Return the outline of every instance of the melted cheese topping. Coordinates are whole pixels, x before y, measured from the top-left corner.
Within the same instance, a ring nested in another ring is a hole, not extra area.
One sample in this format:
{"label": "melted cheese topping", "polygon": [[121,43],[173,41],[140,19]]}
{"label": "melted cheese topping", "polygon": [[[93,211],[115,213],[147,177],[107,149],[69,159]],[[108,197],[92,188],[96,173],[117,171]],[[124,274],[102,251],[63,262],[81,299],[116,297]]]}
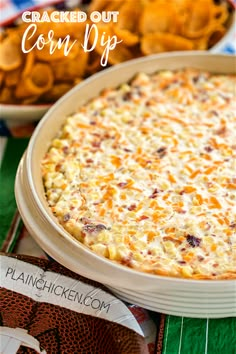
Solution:
{"label": "melted cheese topping", "polygon": [[235,76],[216,75],[191,69],[172,71],[163,71],[149,76],[141,72],[128,84],[123,84],[117,89],[107,89],[99,96],[80,108],[78,112],[67,119],[59,134],[54,140],[42,163],[42,172],[46,196],[53,213],[68,232],[92,250],[99,254],[138,270],[155,274],[201,279],[217,279],[236,278],[236,127]]}

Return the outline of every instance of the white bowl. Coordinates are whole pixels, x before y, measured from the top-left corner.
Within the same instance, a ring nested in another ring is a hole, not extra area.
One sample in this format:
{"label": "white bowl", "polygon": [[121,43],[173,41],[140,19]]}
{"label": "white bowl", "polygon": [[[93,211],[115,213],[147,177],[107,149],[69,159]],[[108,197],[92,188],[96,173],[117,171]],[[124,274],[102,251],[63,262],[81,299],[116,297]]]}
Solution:
{"label": "white bowl", "polygon": [[236,33],[236,15],[235,10],[229,18],[227,25],[227,30],[224,36],[213,46],[208,50],[212,53],[222,53],[226,51],[227,51],[227,47],[230,46],[231,47],[235,39]]}
{"label": "white bowl", "polygon": [[24,105],[4,104],[0,104],[0,118],[5,120],[24,121],[37,121],[41,119],[42,117],[51,106],[50,104],[36,105]]}
{"label": "white bowl", "polygon": [[[0,118],[7,120],[24,121],[36,121],[40,120],[46,111],[50,108],[51,104],[33,105],[25,105],[3,104],[0,103]],[[225,34],[220,41],[215,44],[214,46],[209,49],[209,52],[214,53],[222,53],[227,50],[227,46],[232,44],[236,34],[236,16],[235,12],[232,12],[232,15],[230,15],[227,25],[227,30]]]}
{"label": "white bowl", "polygon": [[[142,71],[147,73],[151,73],[163,69],[177,69],[185,67],[193,67],[218,73],[228,74],[235,72],[235,57],[227,55],[219,55],[196,51],[162,54],[137,59],[113,67],[97,74],[84,81],[65,95],[53,106],[48,111],[38,125],[31,139],[26,152],[19,166],[15,186],[16,201],[24,222],[32,235],[42,248],[53,258],[68,268],[84,276],[107,285],[120,297],[133,303],[165,313],[178,314],[194,317],[223,317],[236,315],[236,280],[192,280],[167,277],[142,273],[116,263],[97,255],[67,233],[52,215],[45,198],[40,168],[40,163],[48,148],[50,143],[60,128],[66,117],[87,101],[98,94],[103,88],[116,86],[131,79],[135,73]],[[184,307],[180,302],[181,294],[187,300],[188,306]],[[163,297],[170,301],[166,303],[162,302]],[[209,310],[205,305],[209,303]]]}

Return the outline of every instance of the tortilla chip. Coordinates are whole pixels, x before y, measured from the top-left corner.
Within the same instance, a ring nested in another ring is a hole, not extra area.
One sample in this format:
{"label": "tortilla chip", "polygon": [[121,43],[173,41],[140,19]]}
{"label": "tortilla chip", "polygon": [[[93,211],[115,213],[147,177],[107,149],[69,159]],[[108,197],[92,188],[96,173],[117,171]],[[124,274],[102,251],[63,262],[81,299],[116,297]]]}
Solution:
{"label": "tortilla chip", "polygon": [[43,98],[44,98],[45,102],[54,102],[56,101],[73,87],[73,84],[63,83],[56,83],[49,89],[51,90],[47,91]]}
{"label": "tortilla chip", "polygon": [[[77,41],[69,40],[68,42],[63,40],[62,46],[58,47],[58,43],[57,40],[53,40],[53,42],[46,45],[40,50],[36,50],[35,53],[37,59],[41,61],[50,62],[56,60],[62,59],[66,60],[68,57],[68,59],[72,59],[76,57],[77,56],[79,51],[79,47],[78,43],[75,42]],[[52,48],[52,52],[50,52],[51,50]]]}
{"label": "tortilla chip", "polygon": [[141,1],[137,1],[134,7],[134,5],[131,0],[127,2],[124,2],[119,10],[118,23],[117,21],[116,27],[120,29],[124,29],[135,34],[138,33],[139,29],[138,25],[141,14],[143,10],[142,2]]}
{"label": "tortilla chip", "polygon": [[6,86],[9,87],[17,85],[17,84],[19,80],[19,78],[21,74],[22,69],[21,67],[16,69],[15,69],[11,71],[7,71],[5,74],[5,79],[4,81]]}
{"label": "tortilla chip", "polygon": [[141,49],[143,54],[147,55],[157,53],[172,51],[186,50],[190,50],[194,49],[194,45],[193,42],[180,36],[168,33],[150,33],[146,35],[141,39]]}
{"label": "tortilla chip", "polygon": [[124,45],[128,46],[133,46],[139,43],[139,36],[133,33],[128,30],[124,29],[121,29],[116,26],[113,27],[114,33],[117,36],[118,40],[122,40]]}
{"label": "tortilla chip", "polygon": [[28,76],[22,79],[19,83],[16,88],[15,95],[18,98],[24,98],[36,95],[40,95],[45,92],[49,90],[52,87],[53,83],[53,75],[51,67],[47,64],[43,63],[36,63],[33,67],[30,76]]}
{"label": "tortilla chip", "polygon": [[21,49],[21,42],[19,36],[13,34],[9,36],[3,39],[3,40],[0,44],[0,69],[4,70],[5,71],[10,71],[20,67],[23,61],[23,55]]}
{"label": "tortilla chip", "polygon": [[53,62],[52,69],[55,80],[60,81],[66,82],[70,82],[74,80],[77,77],[82,77],[85,73],[86,68],[88,60],[88,53],[83,51],[81,47],[78,53],[77,57],[76,57],[72,59],[68,58],[67,60],[63,59],[56,61]]}
{"label": "tortilla chip", "polygon": [[14,103],[15,99],[14,101],[14,96],[12,88],[7,87],[3,87],[0,91],[0,102],[6,104],[10,104]]}
{"label": "tortilla chip", "polygon": [[213,9],[210,5],[210,2],[207,0],[199,0],[197,1],[193,1],[189,12],[189,16],[187,17],[182,30],[183,31],[183,35],[188,38],[198,38],[205,35],[210,24],[213,19]]}
{"label": "tortilla chip", "polygon": [[162,32],[175,33],[179,32],[180,25],[178,19],[177,13],[174,7],[170,4],[160,4],[157,2],[150,2],[144,9],[142,14],[140,18],[139,26],[139,30],[141,34],[145,35],[149,33]]}

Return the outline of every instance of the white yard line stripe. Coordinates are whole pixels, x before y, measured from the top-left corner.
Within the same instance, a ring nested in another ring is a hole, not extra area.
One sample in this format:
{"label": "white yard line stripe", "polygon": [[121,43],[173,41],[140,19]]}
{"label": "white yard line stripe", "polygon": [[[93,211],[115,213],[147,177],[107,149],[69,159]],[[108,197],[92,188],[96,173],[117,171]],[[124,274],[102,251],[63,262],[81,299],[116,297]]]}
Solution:
{"label": "white yard line stripe", "polygon": [[206,326],[206,332],[205,347],[205,354],[209,353],[208,352],[208,337],[209,323],[209,319],[207,319]]}
{"label": "white yard line stripe", "polygon": [[166,336],[165,345],[165,349],[164,354],[166,354],[167,346],[168,335],[169,331],[169,327],[170,315],[168,315],[167,323]]}
{"label": "white yard line stripe", "polygon": [[1,165],[1,164],[3,156],[4,153],[7,140],[8,139],[4,137],[0,137],[0,167]]}
{"label": "white yard line stripe", "polygon": [[183,326],[184,322],[184,318],[182,317],[181,321],[181,325],[180,336],[179,347],[178,354],[182,353],[181,352],[182,342]]}
{"label": "white yard line stripe", "polygon": [[15,215],[16,217],[15,223],[14,227],[12,231],[11,237],[8,241],[8,244],[6,249],[5,252],[9,252],[10,248],[12,245],[12,243],[16,237],[16,233],[18,228],[21,221],[21,217],[18,211],[17,211]]}

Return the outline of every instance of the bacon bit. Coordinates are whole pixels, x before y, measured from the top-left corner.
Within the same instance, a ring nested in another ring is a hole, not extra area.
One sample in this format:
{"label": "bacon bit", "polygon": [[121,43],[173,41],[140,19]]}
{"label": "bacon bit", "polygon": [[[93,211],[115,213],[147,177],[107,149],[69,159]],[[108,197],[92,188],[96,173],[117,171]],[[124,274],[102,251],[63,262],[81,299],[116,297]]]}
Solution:
{"label": "bacon bit", "polygon": [[186,264],[186,261],[184,261],[181,260],[177,262],[179,263],[177,264],[184,265]]}
{"label": "bacon bit", "polygon": [[201,171],[198,169],[194,171],[190,176],[191,179],[194,179]]}
{"label": "bacon bit", "polygon": [[144,215],[140,216],[137,220],[136,218],[136,221],[140,221],[150,218],[148,216]]}
{"label": "bacon bit", "polygon": [[80,219],[80,220],[84,225],[91,224],[91,220],[89,218],[83,217],[81,218]]}
{"label": "bacon bit", "polygon": [[65,214],[63,217],[63,221],[66,222],[70,220],[71,216],[69,213]]}
{"label": "bacon bit", "polygon": [[135,210],[137,206],[135,205],[137,204],[132,204],[127,208],[130,212],[131,211]]}
{"label": "bacon bit", "polygon": [[124,93],[122,97],[123,100],[126,101],[132,100],[132,94],[129,90],[128,92]]}
{"label": "bacon bit", "polygon": [[214,110],[211,110],[208,112],[216,116],[219,116],[218,112]]}
{"label": "bacon bit", "polygon": [[213,151],[213,148],[210,146],[205,146],[204,149],[207,153],[208,151],[208,153]]}
{"label": "bacon bit", "polygon": [[233,229],[236,229],[236,222],[231,222],[233,223],[230,223],[229,227]]}
{"label": "bacon bit", "polygon": [[138,191],[138,192],[142,192],[142,190],[138,188],[134,187],[133,186],[134,182],[133,180],[129,180],[126,182],[122,182],[118,183],[118,187],[123,188],[127,188]]}
{"label": "bacon bit", "polygon": [[104,225],[102,224],[87,224],[83,226],[83,231],[90,233],[99,232],[108,228]]}
{"label": "bacon bit", "polygon": [[58,163],[55,167],[55,171],[60,171],[60,170],[62,166],[62,164]]}
{"label": "bacon bit", "polygon": [[156,101],[154,99],[151,99],[147,100],[145,104],[147,107],[151,106],[156,105]]}
{"label": "bacon bit", "polygon": [[94,141],[90,144],[95,148],[100,148],[101,146],[101,142],[99,141]]}
{"label": "bacon bit", "polygon": [[69,152],[69,147],[68,146],[64,146],[62,149],[64,154],[68,154]]}
{"label": "bacon bit", "polygon": [[197,256],[198,259],[201,263],[204,259],[205,258],[201,256]]}
{"label": "bacon bit", "polygon": [[126,182],[121,182],[117,184],[119,186],[117,187],[123,188],[127,186],[129,184]]}
{"label": "bacon bit", "polygon": [[156,153],[157,151],[159,158],[163,158],[167,153],[167,147],[163,146],[164,147],[159,147],[161,148],[157,149]]}
{"label": "bacon bit", "polygon": [[215,134],[220,135],[225,135],[227,132],[227,128],[225,125],[223,126],[216,131],[215,130]]}
{"label": "bacon bit", "polygon": [[173,209],[180,214],[185,214],[187,211],[181,208],[175,208],[177,209]]}
{"label": "bacon bit", "polygon": [[193,235],[188,234],[186,238],[188,243],[189,243],[189,245],[193,247],[193,248],[198,247],[200,246],[201,240],[201,239]]}
{"label": "bacon bit", "polygon": [[211,205],[208,207],[212,209],[214,208],[219,209],[223,208],[222,207],[218,200],[213,196],[212,195],[209,199],[209,200],[211,204]]}
{"label": "bacon bit", "polygon": [[159,189],[155,188],[151,195],[150,194],[149,198],[153,198],[152,199],[157,197],[157,196],[160,191]]}
{"label": "bacon bit", "polygon": [[90,159],[86,159],[86,163],[93,163],[95,161],[93,159],[89,158]]}
{"label": "bacon bit", "polygon": [[214,263],[213,266],[215,268],[216,268],[220,265],[218,263]]}
{"label": "bacon bit", "polygon": [[131,267],[132,254],[131,252],[130,256],[123,258],[120,260],[121,264],[126,266]]}

